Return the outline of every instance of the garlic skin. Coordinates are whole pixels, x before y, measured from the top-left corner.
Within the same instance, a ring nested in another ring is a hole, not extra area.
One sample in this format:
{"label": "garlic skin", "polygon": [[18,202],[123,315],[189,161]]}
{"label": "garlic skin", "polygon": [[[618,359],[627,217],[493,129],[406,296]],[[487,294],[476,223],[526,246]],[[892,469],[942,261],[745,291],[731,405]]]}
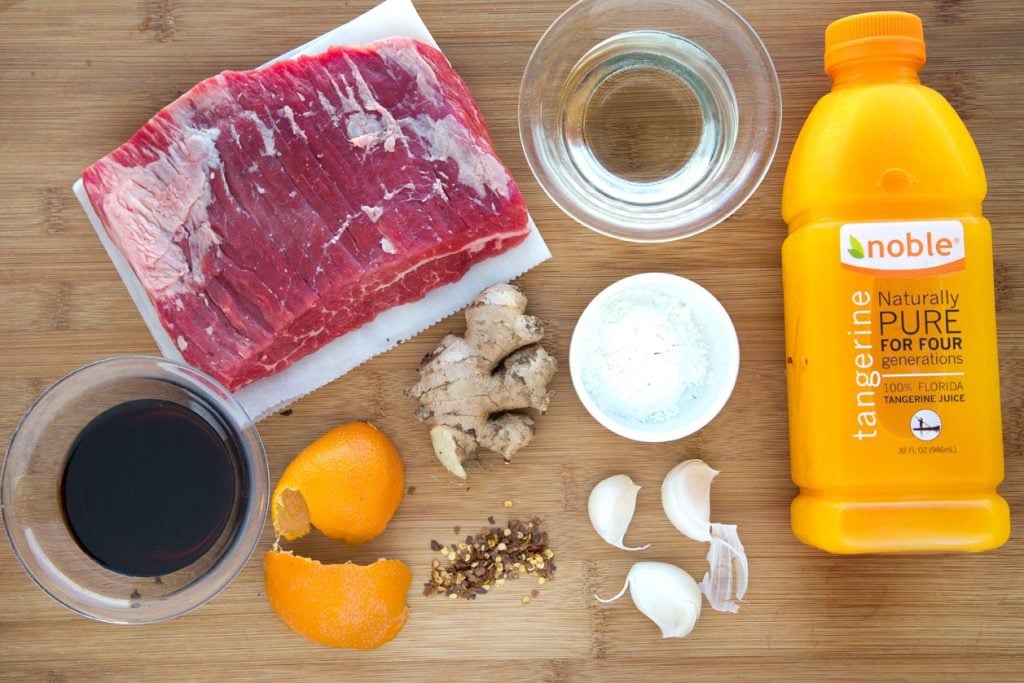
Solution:
{"label": "garlic skin", "polygon": [[682,534],[698,542],[708,542],[712,541],[710,517],[710,489],[713,480],[719,473],[701,460],[693,459],[682,462],[671,470],[663,480],[661,492],[664,511],[671,522]]}
{"label": "garlic skin", "polygon": [[744,597],[748,584],[748,562],[744,548],[739,538],[736,525],[711,524],[711,543],[707,558],[710,567],[699,586],[714,610],[733,613],[740,611],[736,602]]}
{"label": "garlic skin", "polygon": [[641,547],[628,547],[623,544],[623,539],[634,515],[637,496],[642,487],[636,485],[628,475],[618,474],[607,478],[598,483],[591,491],[588,502],[588,513],[593,527],[599,536],[608,543],[617,548],[629,551],[643,550],[651,546],[649,544]]}
{"label": "garlic skin", "polygon": [[594,595],[599,602],[606,604],[618,599],[629,589],[631,598],[638,610],[659,627],[663,638],[682,638],[690,633],[700,617],[702,603],[701,590],[692,577],[682,569],[674,565],[660,562],[638,562],[632,566],[621,592],[606,600]]}

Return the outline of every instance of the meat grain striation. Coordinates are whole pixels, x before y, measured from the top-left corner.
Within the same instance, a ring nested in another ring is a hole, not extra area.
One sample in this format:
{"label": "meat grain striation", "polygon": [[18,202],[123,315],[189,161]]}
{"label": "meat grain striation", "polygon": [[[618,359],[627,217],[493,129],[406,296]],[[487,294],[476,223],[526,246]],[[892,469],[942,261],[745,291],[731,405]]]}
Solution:
{"label": "meat grain striation", "polygon": [[128,260],[186,361],[235,389],[280,370],[391,307],[418,299],[441,285],[457,281],[474,264],[519,244],[529,232],[525,205],[517,187],[492,149],[487,128],[466,86],[439,51],[410,39],[391,38],[358,47],[335,47],[320,55],[278,62],[258,71],[222,73],[202,82],[159,113],[127,142],[82,173],[86,191],[109,236]]}

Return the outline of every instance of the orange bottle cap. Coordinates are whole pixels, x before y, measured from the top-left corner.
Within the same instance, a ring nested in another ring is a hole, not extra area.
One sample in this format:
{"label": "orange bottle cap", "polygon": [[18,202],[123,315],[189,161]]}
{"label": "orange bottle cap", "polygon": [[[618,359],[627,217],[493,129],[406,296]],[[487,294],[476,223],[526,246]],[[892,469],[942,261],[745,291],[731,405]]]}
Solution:
{"label": "orange bottle cap", "polygon": [[859,14],[845,17],[831,23],[826,30],[824,59],[826,71],[830,76],[841,63],[855,60],[889,58],[907,59],[916,63],[918,67],[923,66],[926,56],[922,20],[917,16],[908,12],[886,11]]}

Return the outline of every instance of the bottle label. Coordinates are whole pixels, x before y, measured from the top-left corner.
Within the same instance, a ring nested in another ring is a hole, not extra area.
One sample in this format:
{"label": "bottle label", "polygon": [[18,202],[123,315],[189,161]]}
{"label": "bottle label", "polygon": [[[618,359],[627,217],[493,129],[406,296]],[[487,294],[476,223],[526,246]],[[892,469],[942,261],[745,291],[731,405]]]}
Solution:
{"label": "bottle label", "polygon": [[965,252],[963,224],[958,221],[945,220],[941,221],[854,223],[842,225],[840,233],[840,259],[844,268],[873,275],[906,276],[917,277],[949,273],[964,269]]}
{"label": "bottle label", "polygon": [[[982,216],[967,216],[950,221],[842,222],[825,219],[792,232],[783,245],[787,370],[793,476],[798,486],[833,500],[905,500],[993,490],[1002,477],[1002,439],[990,224]],[[953,268],[946,273],[919,275],[920,269]],[[863,266],[870,255],[872,268]]]}
{"label": "bottle label", "polygon": [[963,409],[969,395],[964,338],[965,320],[963,283],[954,275],[965,267],[964,225],[959,221],[936,221],[855,223],[841,225],[839,242],[841,267],[850,272],[847,325],[849,370],[855,386],[848,400],[852,409],[847,429],[857,442],[873,441],[885,433],[906,439],[897,445],[897,454],[946,452],[934,444],[953,414]]}

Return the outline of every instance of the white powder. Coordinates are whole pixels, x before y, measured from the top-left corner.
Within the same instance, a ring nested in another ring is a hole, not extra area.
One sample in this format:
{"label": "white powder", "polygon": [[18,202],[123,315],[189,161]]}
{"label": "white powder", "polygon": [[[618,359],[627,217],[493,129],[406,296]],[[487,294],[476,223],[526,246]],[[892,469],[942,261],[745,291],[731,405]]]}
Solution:
{"label": "white powder", "polygon": [[605,412],[634,423],[653,424],[673,419],[683,410],[685,401],[696,398],[703,388],[708,372],[708,349],[692,310],[684,301],[653,288],[637,288],[624,291],[606,301],[586,330],[586,350],[581,367],[582,382],[590,396]]}

